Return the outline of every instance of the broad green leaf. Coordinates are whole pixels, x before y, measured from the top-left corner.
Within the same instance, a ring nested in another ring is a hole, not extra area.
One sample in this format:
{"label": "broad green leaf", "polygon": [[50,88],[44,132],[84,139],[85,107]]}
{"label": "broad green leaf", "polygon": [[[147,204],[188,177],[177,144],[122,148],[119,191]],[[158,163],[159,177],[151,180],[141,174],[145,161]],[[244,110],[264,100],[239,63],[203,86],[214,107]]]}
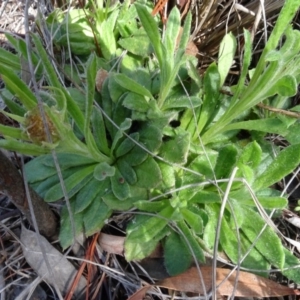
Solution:
{"label": "broad green leaf", "polygon": [[[84,165],[95,164],[94,160],[84,156],[70,153],[57,153],[56,155],[58,163],[61,169],[67,169],[73,167]],[[50,167],[55,168],[55,164],[52,155],[45,155],[47,156],[43,156],[42,163],[46,166]],[[39,162],[39,157],[38,160]]]}
{"label": "broad green leaf", "polygon": [[283,275],[292,280],[298,284],[299,284],[300,280],[300,276],[299,267],[298,268],[294,268],[292,267],[299,266],[300,262],[298,258],[295,256],[288,250],[284,248],[285,259],[284,268],[290,268],[290,269],[282,271]]}
{"label": "broad green leaf", "polygon": [[186,242],[192,249],[192,250],[191,254],[200,262],[205,262],[205,258],[203,250],[202,250],[198,241],[196,237],[188,227],[184,221],[179,221],[177,225],[179,225],[178,226],[182,232],[183,235],[187,241]]}
{"label": "broad green leaf", "polygon": [[[36,182],[34,189],[42,198],[44,198],[47,191],[55,185],[59,183],[59,178],[57,174],[55,173],[54,175],[50,176],[47,178],[38,182]],[[65,171],[64,174],[65,175],[66,175]],[[55,171],[57,172],[56,169]]]}
{"label": "broad green leaf", "polygon": [[253,187],[256,191],[263,188],[266,188],[279,181],[284,177],[290,173],[299,165],[300,159],[300,145],[298,144],[288,146],[288,147],[281,151],[271,164],[268,167],[256,180]]}
{"label": "broad green leaf", "polygon": [[10,137],[16,139],[20,139],[24,140],[28,139],[28,138],[22,129],[9,126],[7,126],[0,124],[0,133],[1,135]]}
{"label": "broad green leaf", "polygon": [[235,148],[234,144],[230,144],[220,149],[219,150],[219,154],[217,159],[216,166],[214,171],[215,173],[215,177],[219,179],[223,178],[227,178],[231,175],[232,170],[236,164],[238,152],[236,146]]}
{"label": "broad green leaf", "polygon": [[187,208],[182,208],[181,211],[183,217],[186,222],[196,234],[202,234],[203,230],[203,221],[200,215],[197,214],[193,212]]}
{"label": "broad green leaf", "polygon": [[9,69],[4,66],[1,66],[0,74],[2,79],[5,83],[6,87],[13,95],[17,96],[20,102],[25,106],[27,110],[31,110],[35,108],[37,105],[37,100],[35,96],[31,90],[27,86],[13,71]]}
{"label": "broad green leaf", "polygon": [[114,137],[113,142],[111,148],[111,149],[112,154],[121,138],[122,138],[124,131],[128,130],[131,126],[132,124],[132,120],[128,118],[126,118],[120,125],[120,126]]}
{"label": "broad green leaf", "polygon": [[159,167],[155,160],[152,157],[148,156],[148,158],[142,163],[134,168],[137,177],[137,181],[136,185],[143,188],[150,189],[155,188],[161,182],[162,178],[161,172]]}
{"label": "broad green leaf", "polygon": [[[60,226],[59,239],[61,247],[64,249],[71,245],[75,242],[72,230],[71,222],[69,214],[66,206],[64,206],[60,215]],[[83,224],[82,220],[83,218],[83,214],[77,214],[73,213],[72,215],[72,219],[74,223],[75,229],[75,238],[83,232]],[[71,200],[71,207],[73,208],[74,204]]]}
{"label": "broad green leaf", "polygon": [[118,41],[118,43],[121,47],[135,55],[145,57],[148,55],[150,55],[153,50],[152,49],[148,36],[147,36],[141,32],[140,33],[136,32],[135,32],[133,36],[134,37],[127,37]]}
{"label": "broad green leaf", "polygon": [[140,200],[136,202],[135,201],[134,205],[136,208],[142,211],[151,212],[157,212],[162,210],[166,208],[169,204],[170,203],[166,200],[156,201],[150,202],[147,200]]}
{"label": "broad green leaf", "polygon": [[294,76],[286,75],[278,80],[276,84],[277,90],[279,95],[288,97],[295,96],[297,92],[297,87],[298,85],[295,77]]}
{"label": "broad green leaf", "polygon": [[169,227],[165,226],[149,241],[148,242],[144,242],[143,238],[137,240],[137,239],[131,237],[130,233],[128,234],[126,239],[125,242],[125,255],[126,261],[137,260],[139,260],[149,256],[155,249],[160,240],[164,238],[169,232]]}
{"label": "broad green leaf", "polygon": [[[259,203],[266,209],[283,209],[287,207],[288,202],[286,198],[282,197],[268,197],[258,196]],[[252,206],[252,207],[256,206],[254,201],[252,200],[254,199],[242,199],[241,202],[243,205]]]}
{"label": "broad green leaf", "polygon": [[108,146],[108,143],[106,134],[105,125],[101,111],[96,107],[93,107],[91,118],[91,122],[92,126],[93,134],[94,135],[96,144],[98,148],[103,154],[108,155],[110,154],[110,150]]}
{"label": "broad green leaf", "polygon": [[[283,268],[284,264],[284,255],[283,246],[279,238],[274,231],[267,226],[258,240],[255,246],[260,253],[272,264],[279,268]],[[265,225],[265,223],[260,216],[260,215],[252,210],[245,207],[245,216],[242,228],[241,229],[248,239],[252,242],[255,240],[262,229]]]}
{"label": "broad green leaf", "polygon": [[176,182],[175,171],[173,166],[165,163],[161,161],[157,161],[159,167],[161,172],[162,178],[162,188],[165,189],[169,189],[174,187]]}
{"label": "broad green leaf", "polygon": [[[242,264],[243,267],[251,269],[263,270],[267,270],[271,269],[271,264],[265,258],[261,252],[255,248],[253,248],[251,243],[248,238],[243,232],[240,232],[240,240],[239,245],[240,245],[243,256],[247,252],[248,252],[251,247],[252,248],[243,261]],[[256,272],[261,276],[268,277],[270,273],[266,272],[264,272],[258,271],[260,272]]]}
{"label": "broad green leaf", "polygon": [[142,96],[149,97],[150,99],[153,98],[153,97],[150,91],[138,83],[127,76],[123,74],[119,73],[121,74],[116,74],[114,77],[117,83],[122,87],[134,93],[138,94]]}
{"label": "broad green leaf", "polygon": [[137,166],[144,162],[147,158],[148,157],[148,153],[139,146],[137,145],[135,145],[132,150],[127,153],[124,157],[131,166]]}
{"label": "broad green leaf", "polygon": [[94,178],[98,180],[98,181],[102,181],[106,179],[115,175],[115,167],[111,166],[105,162],[101,163],[100,163],[95,167],[94,172]]}
{"label": "broad green leaf", "polygon": [[[118,211],[123,212],[128,210],[132,208],[135,201],[136,202],[139,198],[140,200],[139,196],[138,199],[134,197],[130,197],[126,199],[121,201],[112,193],[111,193],[102,197],[103,200],[109,208],[115,211]],[[143,192],[142,198],[145,198],[146,196],[145,192],[144,194]],[[130,191],[133,195],[132,191],[132,187],[130,187]]]}
{"label": "broad green leaf", "polygon": [[126,159],[122,159],[122,158],[117,161],[117,166],[120,172],[124,178],[126,182],[127,182],[131,185],[134,185],[137,181],[137,177],[135,172],[133,168],[129,164]]}
{"label": "broad green leaf", "polygon": [[115,156],[118,157],[120,157],[128,153],[128,152],[137,144],[133,142],[135,141],[139,142],[139,133],[137,132],[130,134],[129,137],[124,136],[126,137],[125,138],[117,148],[115,152]]}
{"label": "broad green leaf", "polygon": [[175,6],[174,6],[169,15],[167,21],[165,34],[163,42],[167,52],[168,60],[172,69],[174,62],[174,54],[176,46],[180,28],[180,13],[177,7]]}
{"label": "broad green leaf", "polygon": [[287,126],[280,119],[274,118],[265,118],[267,119],[251,120],[233,123],[226,126],[221,130],[219,131],[222,132],[232,130],[241,129],[250,130],[255,130],[263,132],[272,133],[283,133],[287,131]]}
{"label": "broad green leaf", "polygon": [[108,218],[109,218],[112,212],[108,207],[103,201],[99,199],[95,199],[89,206],[85,211],[84,209],[83,217],[84,231],[86,236],[90,236],[95,233],[100,231]]}
{"label": "broad green leaf", "polygon": [[21,69],[21,62],[20,58],[16,55],[9,52],[2,48],[0,48],[0,64],[9,68],[16,71],[20,71]]}
{"label": "broad green leaf", "polygon": [[262,154],[262,150],[259,144],[255,141],[254,141],[250,143],[243,148],[243,151],[238,159],[237,165],[241,163],[250,167],[254,169],[258,166],[261,160]]}
{"label": "broad green leaf", "polygon": [[139,224],[135,224],[134,228],[130,227],[127,231],[127,238],[125,244],[125,252],[126,250],[126,244],[131,243],[145,243],[149,242],[155,238],[167,225],[173,213],[173,208],[168,206],[157,214],[158,215],[148,218],[144,218],[146,219],[142,222],[137,223]]}
{"label": "broad green leaf", "polygon": [[119,10],[115,10],[106,20],[101,23],[97,23],[97,27],[100,37],[99,42],[102,54],[106,60],[110,60],[114,58],[116,54],[116,49],[117,49],[115,36],[114,35],[114,29],[117,18],[118,18]]}
{"label": "broad green leaf", "polygon": [[220,86],[224,86],[223,85],[230,69],[232,65],[236,50],[236,39],[232,33],[231,32],[227,34],[226,34],[222,40],[219,49],[218,65],[218,69],[220,76]]}
{"label": "broad green leaf", "polygon": [[51,176],[57,173],[56,168],[47,166],[44,164],[45,158],[53,155],[42,155],[35,158],[34,158],[27,163],[25,165],[24,170],[26,175],[26,179],[29,183],[33,183],[38,181],[42,181]]}
{"label": "broad green leaf", "polygon": [[[64,180],[65,187],[69,197],[73,196],[76,192],[77,192],[86,184],[93,178],[92,174],[94,170],[95,166],[96,165],[92,165],[81,169]],[[56,201],[64,197],[60,182],[49,189],[45,196],[45,201],[50,202]]]}
{"label": "broad green leaf", "polygon": [[195,194],[189,201],[189,203],[190,203],[209,204],[210,203],[219,203],[221,202],[221,198],[219,194],[215,192],[211,192],[207,191],[203,190],[205,191],[200,191]]}
{"label": "broad green leaf", "polygon": [[19,153],[31,156],[38,156],[49,153],[51,149],[37,145],[34,144],[21,142],[14,139],[0,139],[0,148],[7,149],[5,150],[15,151]]}
{"label": "broad green leaf", "polygon": [[178,108],[195,108],[200,106],[202,102],[200,98],[195,96],[185,96],[175,97],[176,96],[168,98],[167,98],[162,108],[164,110]]}
{"label": "broad green leaf", "polygon": [[161,130],[157,127],[153,125],[148,125],[147,123],[147,125],[140,129],[139,131],[140,137],[139,141],[145,146],[147,150],[153,153],[155,153],[159,148],[162,144],[162,134]]}
{"label": "broad green leaf", "polygon": [[138,15],[143,26],[149,38],[154,49],[155,54],[159,62],[161,68],[163,66],[163,62],[164,60],[162,46],[161,39],[158,28],[157,24],[154,19],[152,15],[149,13],[144,5],[137,3],[135,5]]}
{"label": "broad green leaf", "polygon": [[171,276],[175,276],[185,271],[189,268],[192,263],[193,259],[189,249],[186,244],[183,238],[177,233],[172,232],[166,239],[164,246],[164,260],[165,266],[168,272]]}
{"label": "broad green leaf", "polygon": [[111,185],[112,190],[114,195],[120,200],[124,200],[128,198],[130,195],[130,189],[129,185],[118,169],[116,169],[114,176],[110,177]]}
{"label": "broad green leaf", "polygon": [[164,142],[160,149],[160,156],[164,158],[167,162],[181,164],[183,164],[187,162],[187,158],[190,144],[190,134],[187,132],[182,130],[177,133],[175,137],[171,139]]}
{"label": "broad green leaf", "polygon": [[136,93],[131,92],[127,94],[123,102],[123,105],[127,108],[131,110],[133,110],[141,112],[147,112],[149,109],[150,108],[148,102],[145,98],[145,97],[141,95]]}
{"label": "broad green leaf", "polygon": [[[198,132],[201,132],[204,127],[210,123],[213,119],[217,113],[219,108],[219,101],[220,79],[220,75],[217,67],[215,63],[212,63],[206,71],[204,77],[203,83],[204,87],[204,96],[203,103],[201,109],[201,113],[199,117],[198,125]],[[194,139],[198,137],[196,130],[196,136],[192,137]]]}
{"label": "broad green leaf", "polygon": [[99,182],[98,180],[94,179],[92,179],[80,190],[76,196],[75,205],[75,213],[78,213],[82,211],[88,207],[92,202],[100,202],[100,197],[101,197],[110,191],[110,183],[109,179]]}

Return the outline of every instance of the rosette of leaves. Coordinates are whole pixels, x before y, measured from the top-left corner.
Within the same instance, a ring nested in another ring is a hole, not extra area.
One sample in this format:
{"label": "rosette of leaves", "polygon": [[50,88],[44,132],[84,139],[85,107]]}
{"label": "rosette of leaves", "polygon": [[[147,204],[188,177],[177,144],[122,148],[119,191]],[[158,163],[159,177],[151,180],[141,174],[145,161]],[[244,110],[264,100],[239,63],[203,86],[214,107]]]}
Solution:
{"label": "rosette of leaves", "polygon": [[[147,214],[138,216],[128,225],[125,246],[126,260],[143,259],[162,241],[165,251],[165,265],[170,273],[176,274],[186,269],[194,259],[204,261],[204,251],[211,254],[216,246],[234,262],[242,261],[242,265],[251,268],[266,270],[272,265],[278,268],[284,268],[299,262],[282,245],[280,240],[271,228],[264,229],[265,225],[252,200],[253,193],[248,190],[242,180],[236,180],[231,187],[220,230],[220,246],[215,244],[216,228],[219,221],[223,195],[231,172],[238,165],[238,176],[245,178],[256,194],[264,213],[286,206],[286,199],[269,187],[290,172],[298,165],[300,158],[299,143],[294,143],[274,158],[271,147],[261,139],[257,141],[245,141],[245,147],[237,139],[237,132],[241,129],[289,134],[288,127],[292,124],[289,120],[270,117],[266,119],[246,119],[247,115],[238,115],[260,101],[278,93],[287,97],[295,92],[294,79],[299,78],[296,67],[288,75],[284,64],[298,61],[299,44],[298,33],[283,25],[289,23],[294,7],[287,5],[281,16],[280,22],[267,47],[269,55],[263,55],[249,85],[244,84],[250,62],[251,48],[249,34],[245,32],[245,54],[242,76],[237,86],[232,88],[233,98],[220,93],[235,53],[235,39],[230,35],[226,36],[221,46],[219,63],[210,65],[203,78],[198,75],[193,60],[184,54],[190,27],[190,16],[188,14],[178,46],[174,41],[180,30],[180,15],[176,7],[170,14],[166,28],[165,37],[162,42],[157,24],[146,7],[136,4],[135,8],[154,55],[147,59],[145,53],[137,53],[133,46],[141,36],[127,36],[122,23],[114,23],[123,34],[119,45],[130,53],[120,65],[121,72],[111,71],[108,60],[119,52],[113,48],[107,50],[104,60],[91,55],[86,64],[86,82],[83,99],[78,100],[80,93],[62,87],[38,39],[34,38],[38,56],[42,58],[43,68],[49,85],[48,94],[51,101],[45,106],[46,120],[50,120],[56,135],[60,137],[54,145],[29,143],[24,137],[24,131],[1,127],[5,140],[0,141],[0,146],[27,154],[40,155],[25,166],[27,177],[34,188],[48,201],[56,201],[64,196],[53,159],[49,153],[55,148],[67,193],[71,203],[76,234],[83,232],[88,236],[99,230],[114,211],[125,211],[134,207]],[[37,99],[21,82],[14,73],[5,73],[3,77],[8,88],[26,107],[16,106],[9,101],[13,113],[23,118],[27,110],[36,109]],[[70,217],[65,206],[62,211],[60,241],[64,248],[73,242]],[[102,83],[100,93],[95,93],[95,80],[98,67],[105,68],[109,71],[107,79]],[[296,281],[300,281],[298,272],[285,270],[285,275]],[[282,33],[285,33],[287,45],[275,51]],[[260,82],[265,82],[269,79],[276,79],[264,89],[256,89]]]}

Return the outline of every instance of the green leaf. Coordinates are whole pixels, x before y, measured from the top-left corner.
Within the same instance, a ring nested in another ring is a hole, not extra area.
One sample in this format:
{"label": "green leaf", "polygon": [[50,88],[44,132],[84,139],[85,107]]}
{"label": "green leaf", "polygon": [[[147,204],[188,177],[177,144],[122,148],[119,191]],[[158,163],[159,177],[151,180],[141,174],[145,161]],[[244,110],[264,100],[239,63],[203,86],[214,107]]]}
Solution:
{"label": "green leaf", "polygon": [[263,173],[257,177],[253,187],[256,191],[263,188],[266,188],[279,181],[284,177],[290,173],[299,165],[300,159],[300,145],[298,144],[288,146],[288,147],[281,151],[278,155],[274,160]]}
{"label": "green leaf", "polygon": [[22,142],[12,139],[0,139],[0,148],[7,149],[5,150],[15,151],[19,153],[31,156],[38,156],[49,153],[50,149],[38,145],[27,143]]}
{"label": "green leaf", "polygon": [[101,111],[96,107],[93,107],[91,118],[91,122],[93,131],[93,136],[94,134],[96,144],[100,152],[105,153],[103,154],[108,155],[110,154],[110,150],[108,146],[108,142],[107,140],[105,124],[103,118]]}
{"label": "green leaf", "polygon": [[144,5],[137,3],[135,3],[135,5],[138,15],[143,26],[149,38],[154,49],[155,54],[159,62],[161,68],[162,68],[164,60],[162,48],[161,38],[159,32],[157,24],[154,19],[152,15],[149,13]]}
{"label": "green leaf", "polygon": [[204,95],[203,104],[201,109],[201,113],[199,117],[198,126],[198,131],[195,132],[193,139],[198,138],[198,132],[201,132],[204,127],[210,123],[213,119],[217,113],[219,108],[219,101],[220,79],[220,75],[217,67],[215,63],[212,63],[206,71],[205,73],[203,82],[204,86]]}
{"label": "green leaf", "polygon": [[236,39],[234,35],[230,32],[230,33],[226,34],[222,40],[219,49],[218,65],[218,69],[220,76],[220,86],[224,86],[223,85],[230,69],[232,65],[236,50]]}
{"label": "green leaf", "polygon": [[126,182],[127,182],[131,185],[133,185],[137,182],[137,178],[136,174],[134,170],[129,164],[126,159],[119,159],[117,162],[117,166],[120,172],[124,178]]}
{"label": "green leaf", "polygon": [[187,132],[182,130],[177,133],[175,137],[171,139],[164,142],[160,149],[160,156],[164,158],[167,162],[180,164],[184,164],[187,162],[187,158],[190,144],[190,134]]}
{"label": "green leaf", "polygon": [[[61,212],[60,219],[60,227],[59,238],[60,244],[63,249],[65,249],[69,246],[75,242],[72,230],[71,222],[69,214],[66,206],[64,206]],[[74,223],[75,229],[75,237],[79,236],[83,231],[83,225],[82,221],[83,215],[81,214],[74,214],[73,212],[72,218]],[[73,202],[71,202],[72,208],[73,206]]]}
{"label": "green leaf", "polygon": [[[57,153],[56,155],[58,163],[61,169],[67,169],[72,167],[81,166],[85,166],[91,164],[95,164],[95,162],[93,159],[79,155],[71,153]],[[55,164],[52,155],[45,155],[47,156],[43,156],[42,163],[43,164],[50,167],[55,168]],[[38,159],[37,157],[38,161],[39,163],[39,157]]]}
{"label": "green leaf", "polygon": [[127,153],[124,157],[131,166],[137,166],[144,162],[147,159],[148,155],[149,154],[140,147],[141,146],[135,145],[132,150]]}
{"label": "green leaf", "polygon": [[203,221],[200,215],[197,214],[193,212],[187,208],[182,208],[181,211],[182,215],[187,223],[196,234],[202,234],[203,230]]}
{"label": "green leaf", "polygon": [[295,96],[297,92],[297,87],[298,85],[295,76],[287,75],[285,76],[284,76],[277,81],[276,86],[278,94],[282,96],[286,96],[288,97]]}
{"label": "green leaf", "polygon": [[126,137],[125,138],[120,144],[116,150],[115,153],[115,155],[117,158],[122,156],[128,153],[128,152],[137,144],[133,142],[135,141],[139,142],[139,133],[136,132],[129,135],[130,138]]}
{"label": "green leaf", "polygon": [[94,178],[98,180],[98,181],[102,181],[106,179],[115,175],[115,167],[110,166],[110,165],[105,162],[101,163],[100,163],[95,167],[94,172]]}
{"label": "green leaf", "polygon": [[[7,126],[0,124],[0,134],[4,136],[10,137],[16,139],[20,139],[24,140],[28,139],[28,138],[22,129],[9,126]],[[1,110],[0,112],[1,114]]]}
{"label": "green leaf", "polygon": [[159,167],[161,172],[162,178],[162,188],[165,189],[169,189],[174,187],[176,182],[175,173],[174,167],[161,161],[157,161]]}
{"label": "green leaf", "polygon": [[35,108],[37,105],[37,100],[35,96],[27,86],[13,71],[9,69],[4,66],[1,66],[0,74],[2,79],[5,83],[7,89],[9,89],[12,94],[18,97],[18,98],[26,108],[27,110],[31,110]]}
{"label": "green leaf", "polygon": [[231,175],[232,170],[236,164],[238,151],[234,144],[230,144],[220,149],[216,164],[215,171],[214,169],[216,178],[220,179],[221,178],[227,178]]}
{"label": "green leaf", "polygon": [[31,160],[27,163],[25,165],[24,170],[26,175],[26,179],[29,183],[33,183],[35,182],[44,180],[49,177],[57,173],[56,168],[52,167],[50,167],[44,164],[45,158],[53,155],[41,155]]}
{"label": "green leaf", "polygon": [[122,39],[119,40],[118,43],[121,47],[135,55],[145,57],[150,54],[153,50],[150,43],[149,38],[146,34],[140,31],[133,34],[133,37],[129,37]]}
{"label": "green leaf", "polygon": [[148,200],[140,200],[136,202],[135,201],[134,205],[136,208],[142,211],[149,212],[157,212],[162,210],[166,208],[169,204],[167,200],[149,202]]}
{"label": "green leaf", "polygon": [[177,108],[195,108],[200,106],[202,102],[200,98],[195,96],[181,96],[175,97],[177,96],[174,96],[167,98],[163,105],[162,110],[172,109]]}
{"label": "green leaf", "polygon": [[169,206],[162,210],[158,215],[153,217],[145,216],[140,216],[133,221],[127,228],[127,237],[125,241],[125,256],[127,261],[135,260],[144,258],[152,252],[160,239],[161,239],[169,232],[169,228],[167,227],[168,221],[171,217],[173,213],[173,209]]}
{"label": "green leaf", "polygon": [[[93,178],[92,174],[94,170],[95,166],[96,165],[92,165],[81,169],[70,176],[64,180],[65,187],[69,197],[71,197],[76,193],[86,184]],[[45,196],[45,201],[50,202],[56,201],[64,197],[60,182],[49,189]]]}
{"label": "green leaf", "polygon": [[123,102],[123,105],[127,108],[131,110],[133,110],[141,112],[146,112],[148,111],[150,107],[144,96],[131,92],[127,94]]}
{"label": "green leaf", "polygon": [[21,62],[20,58],[16,55],[9,52],[2,48],[0,48],[0,64],[9,68],[15,71],[20,71],[21,69]]}
{"label": "green leaf", "polygon": [[151,153],[155,153],[159,148],[162,144],[162,134],[161,130],[157,127],[156,126],[147,124],[147,125],[142,128],[139,130],[140,138],[139,140]]}
{"label": "green leaf", "polygon": [[162,178],[161,172],[159,167],[155,160],[152,157],[148,156],[148,158],[142,163],[134,168],[137,177],[137,181],[136,185],[143,188],[150,189],[155,188],[161,182]]}
{"label": "green leaf", "polygon": [[180,28],[180,13],[177,7],[175,5],[169,14],[167,22],[164,40],[164,45],[166,49],[168,57],[168,60],[172,69],[174,62],[174,54],[176,46],[178,36]]}
{"label": "green leaf", "polygon": [[284,248],[285,259],[284,268],[290,268],[287,270],[282,271],[283,275],[292,280],[298,284],[299,284],[300,280],[300,277],[299,268],[292,268],[294,267],[298,265],[299,265],[300,262],[298,258],[295,256],[288,250]]}
{"label": "green leaf", "polygon": [[[269,197],[257,196],[258,199],[260,204],[266,209],[283,209],[287,207],[288,202],[286,198],[282,197]],[[242,199],[240,202],[244,205],[255,207],[256,205],[253,199]]]}
{"label": "green leaf", "polygon": [[192,249],[193,253],[191,252],[199,262],[205,262],[205,258],[204,253],[200,246],[196,237],[194,234],[188,227],[184,221],[179,221],[177,225],[179,225],[178,226],[182,232],[183,236],[186,238],[187,242]]}
{"label": "green leaf", "polygon": [[166,238],[166,241],[164,247],[164,260],[166,268],[168,272],[171,276],[175,276],[185,271],[189,268],[191,264],[193,259],[189,249],[186,244],[183,238],[178,234],[174,232],[170,232],[172,233]]}
{"label": "green leaf", "polygon": [[115,174],[114,176],[110,177],[111,185],[113,193],[119,200],[123,200],[127,199],[130,195],[130,189],[129,185],[118,169],[116,169]]}
{"label": "green leaf", "polygon": [[226,126],[221,130],[218,132],[222,132],[226,131],[239,129],[250,130],[255,130],[263,132],[272,133],[283,133],[287,130],[287,126],[280,119],[274,118],[265,118],[267,119],[251,120],[233,123]]}
{"label": "green leaf", "polygon": [[107,19],[100,24],[98,23],[97,29],[98,29],[100,37],[99,42],[102,54],[106,60],[110,60],[114,58],[116,54],[116,40],[114,34],[114,28],[119,14],[119,10],[115,10]]}
{"label": "green leaf", "polygon": [[153,97],[150,91],[138,83],[127,76],[123,74],[119,73],[121,74],[116,74],[114,77],[116,82],[122,87],[125,89],[142,96],[148,97],[151,99],[153,99]]}
{"label": "green leaf", "polygon": [[110,192],[110,182],[108,179],[100,182],[95,179],[93,179],[87,183],[78,193],[76,196],[75,205],[75,213],[77,213],[81,212],[88,207],[91,203],[96,202],[100,202],[99,199],[104,195],[109,192]]}
{"label": "green leaf", "polygon": [[113,153],[119,141],[122,137],[124,132],[125,131],[130,128],[132,124],[132,120],[128,118],[126,118],[120,125],[120,126],[114,137],[113,142],[111,148],[111,152]]}
{"label": "green leaf", "polygon": [[108,208],[108,207],[102,200],[98,199],[93,201],[92,202],[86,210],[84,210],[83,217],[84,231],[86,236],[90,236],[95,233],[100,231],[108,218],[109,218],[113,211]]}
{"label": "green leaf", "polygon": [[252,142],[246,145],[247,146],[243,148],[243,151],[238,159],[237,165],[241,164],[247,165],[250,167],[254,169],[258,166],[261,160],[262,156],[262,150],[259,144],[255,141]]}
{"label": "green leaf", "polygon": [[[258,240],[255,246],[262,255],[272,264],[279,268],[283,268],[284,264],[284,254],[283,247],[281,241],[278,236],[274,232],[274,231],[267,226]],[[265,223],[260,216],[260,215],[252,210],[245,207],[244,209],[245,213],[245,217],[243,223],[243,225],[241,229],[248,238],[252,242],[256,239],[261,230],[265,225]]]}

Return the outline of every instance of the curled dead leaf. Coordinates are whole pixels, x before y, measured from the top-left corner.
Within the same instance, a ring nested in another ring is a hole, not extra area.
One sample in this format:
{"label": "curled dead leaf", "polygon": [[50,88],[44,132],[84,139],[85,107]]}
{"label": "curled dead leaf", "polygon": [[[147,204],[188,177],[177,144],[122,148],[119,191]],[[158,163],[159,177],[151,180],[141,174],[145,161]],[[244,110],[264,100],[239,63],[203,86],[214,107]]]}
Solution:
{"label": "curled dead leaf", "polygon": [[96,77],[96,88],[98,92],[100,92],[102,88],[102,86],[105,80],[108,76],[108,72],[107,71],[103,69],[99,69],[97,72]]}
{"label": "curled dead leaf", "polygon": [[[253,274],[241,271],[238,274],[235,270],[227,280],[227,277],[232,270],[227,269],[217,268],[216,273],[216,286],[218,287],[217,291],[218,295],[225,296],[229,296],[233,294],[237,297],[276,297],[288,295],[300,295],[300,292],[279,284],[266,278]],[[204,291],[197,268],[194,267],[179,275],[167,278],[159,282],[157,285],[170,289],[187,292],[203,294],[210,292],[212,288],[212,267],[200,267],[205,289]],[[235,282],[237,274],[238,276],[238,284],[236,290],[234,290]]]}
{"label": "curled dead leaf", "polygon": [[99,237],[98,241],[103,250],[109,253],[111,253],[121,255],[123,256],[124,254],[124,245],[125,237],[111,235],[103,233],[101,233]]}

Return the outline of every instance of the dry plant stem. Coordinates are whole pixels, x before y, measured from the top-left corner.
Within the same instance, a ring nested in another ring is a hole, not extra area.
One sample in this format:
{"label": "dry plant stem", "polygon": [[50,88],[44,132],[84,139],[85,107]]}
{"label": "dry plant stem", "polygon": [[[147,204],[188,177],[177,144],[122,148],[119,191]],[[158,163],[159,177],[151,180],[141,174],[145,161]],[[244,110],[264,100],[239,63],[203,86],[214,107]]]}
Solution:
{"label": "dry plant stem", "polygon": [[[28,221],[33,224],[28,203],[26,196],[24,185],[22,177],[11,161],[0,151],[0,189],[9,199],[25,216]],[[30,193],[34,209],[35,216],[39,229],[42,234],[48,238],[55,238],[58,229],[56,218],[54,214],[51,210],[48,205],[35,191],[30,188]]]}

